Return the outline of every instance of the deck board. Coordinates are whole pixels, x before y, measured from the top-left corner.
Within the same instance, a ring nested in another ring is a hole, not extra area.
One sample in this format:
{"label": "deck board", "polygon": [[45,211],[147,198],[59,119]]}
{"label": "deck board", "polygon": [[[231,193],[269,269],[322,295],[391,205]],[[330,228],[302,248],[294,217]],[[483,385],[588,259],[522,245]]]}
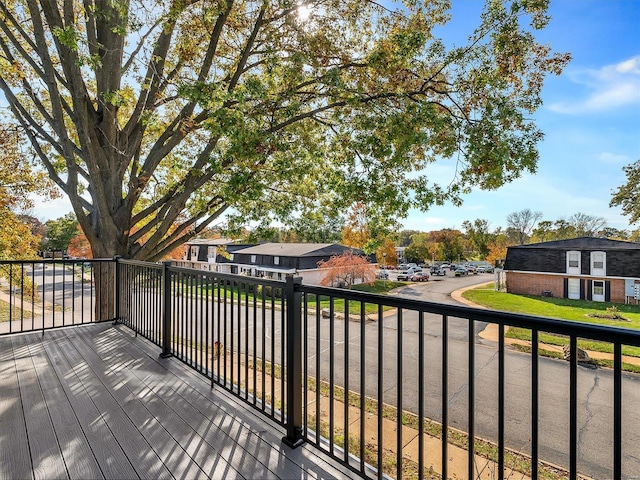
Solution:
{"label": "deck board", "polygon": [[97,462],[85,439],[84,433],[73,410],[72,406],[62,388],[60,380],[48,361],[43,345],[39,343],[32,343],[27,345],[38,379],[57,440],[69,478],[81,480],[88,478],[96,479],[104,478]]}
{"label": "deck board", "polygon": [[[44,338],[42,344],[51,366],[61,380],[61,386],[83,431],[87,443],[100,469],[102,475],[106,478],[137,478],[138,475],[108,426],[101,413],[91,400],[86,391],[63,352],[63,348],[71,348],[71,342],[56,338],[48,332]],[[92,478],[88,471],[85,478]]]}
{"label": "deck board", "polygon": [[[248,474],[248,478],[274,478],[280,475],[286,478],[301,478],[303,471],[293,463],[285,462],[283,466],[266,463],[259,458],[265,451],[269,451],[276,447],[281,448],[279,437],[270,438],[268,445],[261,445],[250,424],[245,421],[239,421],[236,415],[223,405],[218,405],[211,400],[209,385],[196,376],[196,385],[190,384],[191,375],[184,372],[182,365],[172,361],[154,359],[150,363],[130,368],[132,373],[144,375],[150,367],[163,378],[160,384],[152,378],[149,386],[165,398],[169,398],[173,411],[193,428],[208,444],[217,446],[219,456],[232,465],[234,469],[246,470],[250,465],[252,469]],[[129,355],[139,355],[139,351],[130,350]],[[129,343],[124,341],[123,348],[130,349]],[[284,466],[288,470],[284,472],[280,471]],[[177,372],[171,371],[174,364]],[[237,444],[242,444],[242,448],[238,449]],[[119,354],[124,353],[118,349]],[[144,381],[143,377],[138,380]]]}
{"label": "deck board", "polygon": [[29,350],[28,341],[24,336],[17,336],[12,338],[16,369],[28,439],[34,479],[59,478],[68,478],[66,469],[46,403],[43,395]]}
{"label": "deck board", "polygon": [[282,444],[283,428],[221,388],[212,388],[207,380],[175,359],[160,359],[157,346],[137,337],[125,327],[99,324],[25,335],[0,338],[0,444],[0,478],[174,478],[185,479],[216,478],[330,479],[356,476],[308,445],[292,450]]}
{"label": "deck board", "polygon": [[31,462],[22,406],[11,337],[0,337],[0,446],[0,478],[27,478],[32,476]]}
{"label": "deck board", "polygon": [[206,471],[201,466],[207,467],[207,463],[212,463],[216,455],[215,450],[204,447],[187,425],[168,408],[162,399],[132,375],[126,365],[133,360],[126,361],[121,349],[105,351],[103,359],[91,346],[91,338],[86,335],[79,335],[83,342],[76,343],[79,352],[94,365],[104,364],[104,370],[96,369],[95,374],[110,388],[119,404],[126,406],[127,413],[134,424],[139,425],[140,431],[149,441],[157,455],[161,458],[169,470],[183,472],[184,478],[196,478],[204,476]]}

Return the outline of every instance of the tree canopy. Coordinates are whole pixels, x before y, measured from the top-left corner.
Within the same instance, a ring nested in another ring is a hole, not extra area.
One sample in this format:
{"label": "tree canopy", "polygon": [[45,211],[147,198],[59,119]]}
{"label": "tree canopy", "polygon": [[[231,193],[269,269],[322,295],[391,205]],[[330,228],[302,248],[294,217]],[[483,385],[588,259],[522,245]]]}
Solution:
{"label": "tree canopy", "polygon": [[79,235],[78,227],[79,227],[77,219],[73,213],[69,213],[62,217],[54,220],[49,220],[46,222],[47,234],[47,241],[45,247],[52,250],[62,250],[66,251],[74,238]]}
{"label": "tree canopy", "polygon": [[627,178],[626,183],[618,188],[613,194],[610,206],[621,206],[624,214],[629,216],[629,220],[632,224],[640,222],[640,160],[623,167],[623,170]]}
{"label": "tree canopy", "polygon": [[[449,0],[421,2],[410,0],[387,7],[373,0],[310,0],[305,3],[306,16],[298,15],[299,2],[292,0],[0,0],[0,87],[12,113],[52,180],[69,198],[78,221],[96,257],[116,256],[155,260],[227,216],[231,226],[237,222],[282,220],[320,210],[331,218],[359,201],[383,218],[402,216],[411,208],[427,209],[435,203],[457,202],[473,185],[492,190],[536,167],[542,134],[530,117],[541,104],[540,94],[546,75],[559,73],[570,57],[537,42],[534,34],[548,24],[547,0],[488,0],[477,26],[464,45],[447,46],[433,32],[449,20]],[[456,163],[456,178],[439,186],[428,175],[428,165],[443,158]]]}
{"label": "tree canopy", "polygon": [[535,227],[536,223],[542,218],[542,212],[538,211],[533,211],[527,208],[520,211],[510,213],[506,218],[508,228],[513,229],[513,231],[517,233],[518,243],[521,245],[526,243]]}
{"label": "tree canopy", "polygon": [[0,124],[0,259],[17,259],[32,258],[36,255],[40,238],[32,231],[31,226],[23,221],[24,216],[17,213],[31,208],[33,201],[30,194],[37,193],[42,194],[46,199],[56,195],[46,175],[34,168],[29,156],[20,143],[19,129],[14,125]]}

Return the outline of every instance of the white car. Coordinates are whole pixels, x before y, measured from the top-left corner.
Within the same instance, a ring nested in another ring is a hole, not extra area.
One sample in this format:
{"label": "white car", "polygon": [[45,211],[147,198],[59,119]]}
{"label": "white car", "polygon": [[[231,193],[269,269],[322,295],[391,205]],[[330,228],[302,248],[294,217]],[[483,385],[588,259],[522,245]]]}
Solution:
{"label": "white car", "polygon": [[376,278],[379,279],[388,279],[389,277],[389,275],[387,271],[385,270],[379,270],[377,271],[376,272]]}

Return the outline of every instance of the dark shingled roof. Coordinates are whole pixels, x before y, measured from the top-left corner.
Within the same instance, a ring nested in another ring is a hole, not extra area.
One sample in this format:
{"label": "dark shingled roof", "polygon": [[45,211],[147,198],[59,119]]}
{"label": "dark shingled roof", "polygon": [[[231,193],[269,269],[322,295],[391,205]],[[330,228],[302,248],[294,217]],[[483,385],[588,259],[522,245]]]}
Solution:
{"label": "dark shingled roof", "polygon": [[509,249],[550,249],[573,250],[640,250],[640,243],[615,240],[605,238],[591,237],[580,237],[572,239],[559,240],[514,246],[509,247]]}

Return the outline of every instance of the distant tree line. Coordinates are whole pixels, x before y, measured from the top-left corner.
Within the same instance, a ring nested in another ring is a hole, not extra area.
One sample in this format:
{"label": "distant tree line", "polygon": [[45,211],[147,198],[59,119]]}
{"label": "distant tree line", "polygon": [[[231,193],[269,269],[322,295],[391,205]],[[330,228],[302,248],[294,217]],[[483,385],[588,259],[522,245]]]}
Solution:
{"label": "distant tree line", "polygon": [[[640,229],[632,231],[608,227],[605,218],[579,212],[568,217],[555,220],[544,220],[541,212],[526,209],[509,214],[506,218],[507,228],[499,227],[492,229],[488,220],[478,219],[463,222],[461,229],[449,228],[427,232],[407,229],[395,230],[379,227],[375,220],[368,217],[365,206],[357,207],[344,218],[327,218],[317,217],[301,219],[298,223],[288,226],[249,229],[236,233],[233,237],[249,242],[338,243],[362,250],[367,254],[375,254],[380,264],[397,265],[396,247],[404,247],[404,257],[406,261],[419,263],[435,261],[454,262],[476,260],[485,260],[494,263],[505,258],[508,246],[573,238],[583,236],[591,236],[630,241],[640,241]],[[39,250],[65,250],[70,256],[86,258],[91,257],[91,250],[72,212],[62,217],[42,223],[37,218],[27,215],[19,216],[20,220],[30,226],[31,232],[39,241]],[[209,237],[227,236],[229,232],[219,229],[209,229],[205,235]],[[182,249],[178,249],[170,258],[177,258],[181,256]]]}

